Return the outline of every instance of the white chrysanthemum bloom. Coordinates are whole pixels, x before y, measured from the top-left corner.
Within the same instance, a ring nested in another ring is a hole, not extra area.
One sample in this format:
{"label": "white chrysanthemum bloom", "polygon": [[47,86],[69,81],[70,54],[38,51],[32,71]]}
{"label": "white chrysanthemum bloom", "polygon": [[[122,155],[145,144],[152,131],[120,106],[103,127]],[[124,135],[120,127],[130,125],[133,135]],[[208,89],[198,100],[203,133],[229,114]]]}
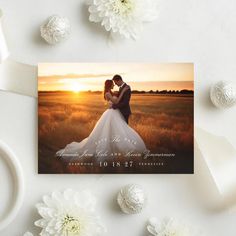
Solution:
{"label": "white chrysanthemum bloom", "polygon": [[177,220],[170,218],[172,219],[166,219],[162,221],[158,221],[156,218],[153,218],[149,219],[147,227],[148,232],[155,236],[198,236],[203,235],[198,232],[195,231],[191,228],[183,224]]}
{"label": "white chrysanthemum bloom", "polygon": [[36,205],[38,212],[43,218],[35,222],[35,225],[42,228],[40,235],[43,236],[94,236],[103,235],[106,231],[104,227],[101,223],[99,217],[96,215],[95,210],[96,200],[92,194],[86,191],[78,192],[69,189],[62,192],[54,192],[49,196],[43,196],[43,202]]}
{"label": "white chrysanthemum bloom", "polygon": [[130,38],[137,39],[138,36],[142,29],[143,23],[153,21],[157,16],[157,4],[158,0],[87,0],[89,7],[88,9],[90,13],[89,20],[92,22],[101,22],[101,25],[105,27],[105,29],[113,34],[119,34],[124,37],[129,39]]}

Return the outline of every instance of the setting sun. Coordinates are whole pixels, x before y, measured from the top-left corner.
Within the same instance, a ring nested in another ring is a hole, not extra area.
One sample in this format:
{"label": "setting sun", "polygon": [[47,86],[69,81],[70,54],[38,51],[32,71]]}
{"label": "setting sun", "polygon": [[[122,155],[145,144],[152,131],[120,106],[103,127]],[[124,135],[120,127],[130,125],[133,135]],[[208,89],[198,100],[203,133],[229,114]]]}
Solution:
{"label": "setting sun", "polygon": [[84,86],[80,84],[76,81],[74,82],[72,82],[70,88],[70,90],[76,93],[77,93],[84,89]]}
{"label": "setting sun", "polygon": [[72,87],[72,91],[76,93],[78,93],[80,90],[80,88],[78,84],[76,84]]}

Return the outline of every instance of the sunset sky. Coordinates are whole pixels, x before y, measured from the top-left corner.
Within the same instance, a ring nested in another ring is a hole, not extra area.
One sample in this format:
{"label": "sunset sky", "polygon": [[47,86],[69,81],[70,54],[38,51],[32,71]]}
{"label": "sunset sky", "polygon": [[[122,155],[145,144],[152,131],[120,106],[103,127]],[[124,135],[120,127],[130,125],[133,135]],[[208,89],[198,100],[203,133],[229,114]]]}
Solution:
{"label": "sunset sky", "polygon": [[[38,87],[39,91],[71,90],[76,92],[83,91],[102,91],[105,80],[110,79],[116,74],[120,74],[125,82],[129,84],[133,90],[143,90],[147,91],[152,90],[177,90],[186,89],[193,90],[194,68],[192,63],[173,63],[161,64],[117,63],[41,63],[38,68]],[[119,89],[116,86],[115,89]]]}

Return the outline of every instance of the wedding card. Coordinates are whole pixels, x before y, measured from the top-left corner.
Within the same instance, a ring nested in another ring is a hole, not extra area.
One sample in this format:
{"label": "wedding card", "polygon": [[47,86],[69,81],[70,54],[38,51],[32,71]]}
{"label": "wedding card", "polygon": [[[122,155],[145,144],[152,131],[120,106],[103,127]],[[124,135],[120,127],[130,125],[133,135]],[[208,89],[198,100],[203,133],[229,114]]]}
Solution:
{"label": "wedding card", "polygon": [[192,63],[147,64],[133,63],[43,63],[38,65],[38,172],[43,174],[48,173],[69,173],[73,174],[96,173],[193,173],[194,154],[193,149],[194,95],[194,67]]}

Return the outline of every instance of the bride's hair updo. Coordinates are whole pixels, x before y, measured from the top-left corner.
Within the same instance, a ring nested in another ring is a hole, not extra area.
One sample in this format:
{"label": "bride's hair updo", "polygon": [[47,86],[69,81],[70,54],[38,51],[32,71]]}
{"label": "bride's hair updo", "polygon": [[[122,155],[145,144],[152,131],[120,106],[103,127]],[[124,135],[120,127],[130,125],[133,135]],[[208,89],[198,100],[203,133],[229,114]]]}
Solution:
{"label": "bride's hair updo", "polygon": [[113,81],[111,80],[106,80],[104,86],[104,98],[106,101],[106,97],[105,95],[109,90],[110,92],[111,87],[112,89]]}

